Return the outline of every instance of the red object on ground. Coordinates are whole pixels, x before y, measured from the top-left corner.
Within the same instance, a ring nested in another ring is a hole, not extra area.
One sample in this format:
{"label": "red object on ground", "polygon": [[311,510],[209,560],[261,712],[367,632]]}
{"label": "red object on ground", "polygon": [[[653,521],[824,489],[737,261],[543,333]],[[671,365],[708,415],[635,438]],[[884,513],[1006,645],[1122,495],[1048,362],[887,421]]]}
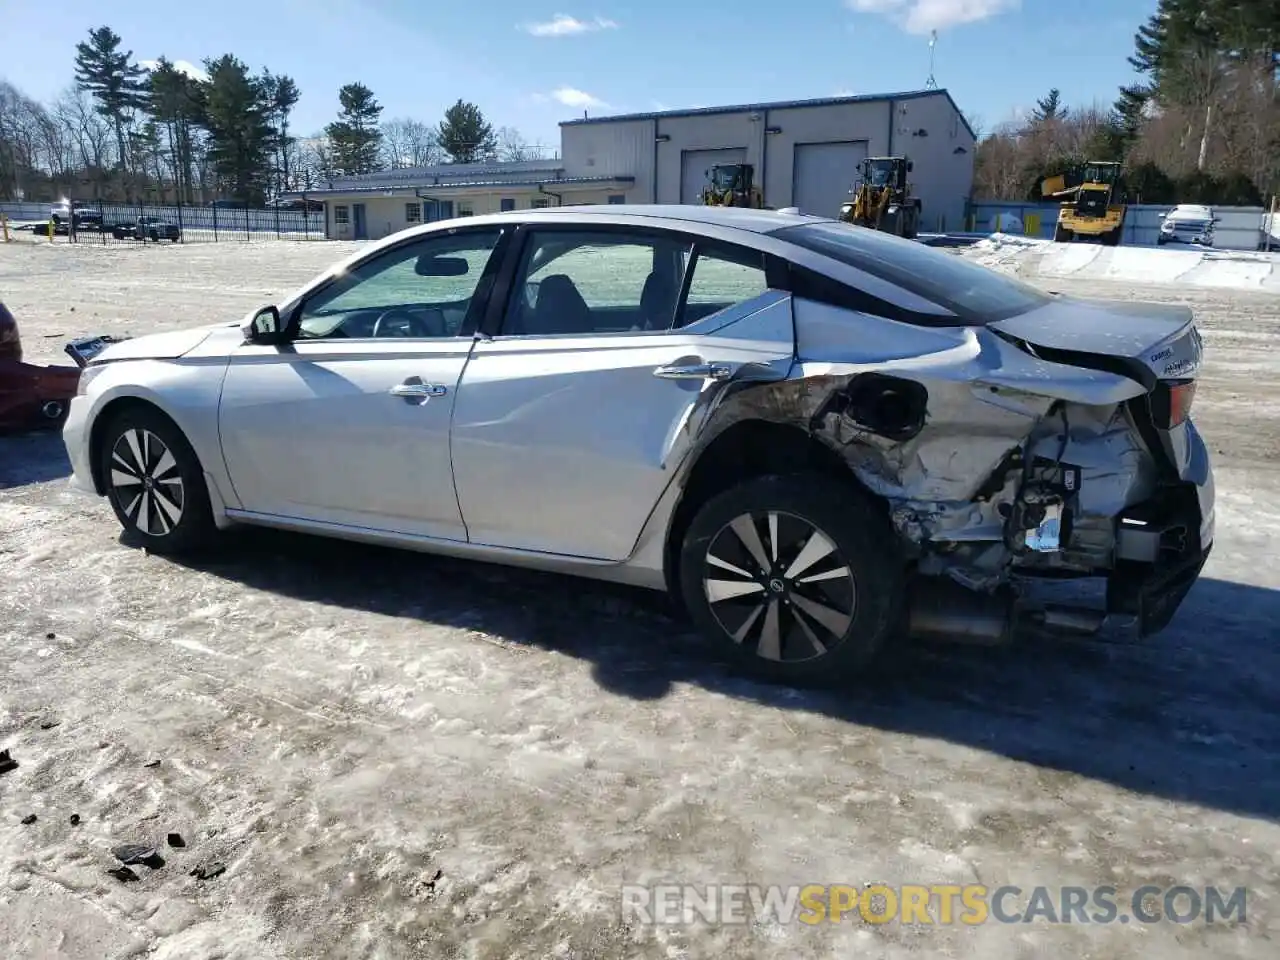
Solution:
{"label": "red object on ground", "polygon": [[81,368],[73,366],[41,366],[22,362],[23,354],[16,321],[4,305],[0,302],[0,432],[17,431],[59,426],[64,420],[71,398],[76,394]]}

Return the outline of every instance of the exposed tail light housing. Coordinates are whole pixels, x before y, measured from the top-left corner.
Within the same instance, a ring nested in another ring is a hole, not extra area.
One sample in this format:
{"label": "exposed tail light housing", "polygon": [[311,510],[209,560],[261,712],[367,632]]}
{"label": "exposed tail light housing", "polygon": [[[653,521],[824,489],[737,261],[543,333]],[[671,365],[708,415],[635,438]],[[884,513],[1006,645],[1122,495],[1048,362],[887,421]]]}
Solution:
{"label": "exposed tail light housing", "polygon": [[1196,391],[1196,380],[1179,380],[1177,381],[1161,381],[1151,399],[1151,412],[1157,428],[1163,430],[1170,430],[1185,422],[1189,417]]}

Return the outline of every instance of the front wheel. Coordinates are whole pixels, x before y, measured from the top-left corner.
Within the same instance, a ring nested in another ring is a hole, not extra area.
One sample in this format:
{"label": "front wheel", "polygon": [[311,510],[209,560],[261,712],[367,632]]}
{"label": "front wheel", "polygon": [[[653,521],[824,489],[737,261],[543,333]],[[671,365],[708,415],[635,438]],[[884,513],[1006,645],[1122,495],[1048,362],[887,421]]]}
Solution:
{"label": "front wheel", "polygon": [[815,473],[751,479],[712,498],[695,515],[685,535],[681,550],[680,585],[685,604],[696,624],[724,650],[741,670],[770,682],[803,685],[832,683],[862,671],[875,659],[898,624],[904,578],[902,561],[890,523],[868,498],[853,487]]}
{"label": "front wheel", "polygon": [[153,408],[137,407],[122,412],[106,426],[100,447],[100,469],[113,510],[125,531],[140,538],[148,549],[161,554],[178,554],[202,546],[212,537],[215,527],[202,467],[197,456],[180,430],[164,415]]}

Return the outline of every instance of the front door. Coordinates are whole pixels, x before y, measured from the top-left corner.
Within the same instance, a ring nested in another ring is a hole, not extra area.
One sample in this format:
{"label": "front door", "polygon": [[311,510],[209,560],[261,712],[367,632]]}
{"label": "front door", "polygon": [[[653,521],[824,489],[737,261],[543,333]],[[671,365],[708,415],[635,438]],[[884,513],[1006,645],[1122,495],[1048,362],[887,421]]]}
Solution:
{"label": "front door", "polygon": [[363,240],[367,239],[366,206],[362,203],[355,203],[352,208],[353,212],[353,238],[356,240]]}
{"label": "front door", "polygon": [[490,282],[484,282],[501,234],[495,227],[409,241],[370,257],[303,298],[290,324],[296,335],[287,346],[246,345],[232,358],[223,387],[218,421],[226,466],[244,511],[263,519],[288,518],[339,526],[464,541],[466,534],[455,493],[449,451],[449,431],[457,387],[472,346],[472,331]]}
{"label": "front door", "polygon": [[[795,347],[790,299],[768,288],[761,254],[732,248],[705,248],[672,233],[594,233],[546,227],[528,231],[502,328],[496,337],[478,341],[461,380],[455,407],[452,452],[460,503],[472,542],[613,561],[629,557],[647,519],[688,448],[686,440],[719,385],[699,367],[709,364],[735,371],[749,363],[754,375],[782,379],[791,367]],[[682,281],[689,268],[693,273],[684,299]]]}

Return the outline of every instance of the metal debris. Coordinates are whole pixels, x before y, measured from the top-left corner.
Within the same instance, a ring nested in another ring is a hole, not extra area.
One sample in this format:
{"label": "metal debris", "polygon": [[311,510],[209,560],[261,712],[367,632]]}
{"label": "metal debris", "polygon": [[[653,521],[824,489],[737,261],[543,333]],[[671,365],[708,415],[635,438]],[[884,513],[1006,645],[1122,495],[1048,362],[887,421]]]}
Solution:
{"label": "metal debris", "polygon": [[112,848],[112,854],[125,865],[137,864],[145,862],[156,856],[157,851],[153,845],[135,843],[125,843]]}
{"label": "metal debris", "polygon": [[81,823],[81,819],[80,815],[76,814],[72,814],[69,819],[70,824],[73,826],[77,826]]}
{"label": "metal debris", "polygon": [[126,865],[120,867],[108,869],[106,872],[122,882],[135,882],[140,879],[138,875]]}
{"label": "metal debris", "polygon": [[56,719],[51,719],[40,722],[40,730],[47,730],[52,729],[60,725],[61,721]]}
{"label": "metal debris", "polygon": [[154,768],[159,766],[161,762],[160,758],[146,762],[143,767],[150,768]]}
{"label": "metal debris", "polygon": [[186,845],[184,838],[178,832],[172,832],[167,835],[167,842],[170,847],[177,849],[184,848]]}
{"label": "metal debris", "polygon": [[23,817],[21,821],[22,825],[30,825],[36,823],[38,818],[36,814],[29,814]]}
{"label": "metal debris", "polygon": [[0,751],[0,774],[6,773],[18,768],[18,761],[12,760],[9,749]]}

